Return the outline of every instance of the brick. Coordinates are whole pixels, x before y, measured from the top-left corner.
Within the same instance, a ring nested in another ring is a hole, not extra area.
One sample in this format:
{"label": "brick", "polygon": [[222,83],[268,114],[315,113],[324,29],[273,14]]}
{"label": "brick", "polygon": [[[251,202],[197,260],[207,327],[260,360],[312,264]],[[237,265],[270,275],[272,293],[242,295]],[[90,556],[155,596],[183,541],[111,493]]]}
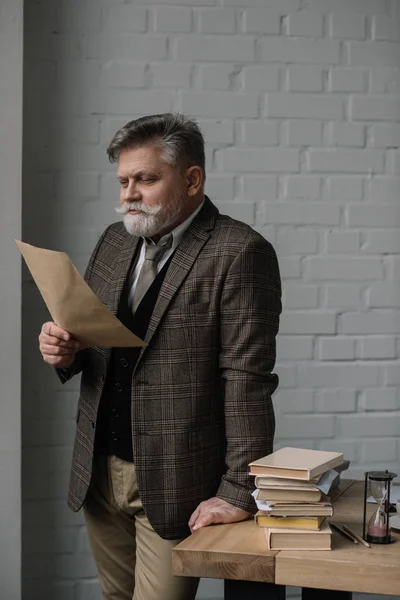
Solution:
{"label": "brick", "polygon": [[254,60],[254,54],[255,46],[253,37],[241,36],[222,37],[218,35],[212,36],[208,36],[193,34],[180,37],[176,40],[176,54],[175,58],[178,60],[209,61],[229,61],[250,62]]}
{"label": "brick", "polygon": [[338,66],[330,72],[329,83],[329,88],[331,92],[364,92],[366,88],[366,75],[364,71],[358,68],[347,68]]}
{"label": "brick", "polygon": [[327,231],[325,237],[326,251],[331,254],[358,254],[360,247],[360,235],[358,232],[348,231]]}
{"label": "brick", "polygon": [[235,10],[230,8],[207,8],[199,11],[200,21],[200,32],[207,34],[233,34],[236,30],[236,19]]}
{"label": "brick", "polygon": [[374,15],[372,22],[372,39],[379,41],[383,40],[392,41],[399,41],[400,37],[400,30],[398,20],[388,16],[384,15]]}
{"label": "brick", "polygon": [[381,67],[394,67],[398,66],[398,44],[391,42],[381,42],[377,44],[371,41],[353,41],[349,43],[349,64],[350,66]]}
{"label": "brick", "polygon": [[[215,0],[174,0],[174,5],[182,5],[193,6],[197,8],[199,6],[212,6],[215,4]],[[141,0],[141,4],[171,5],[171,0]]]}
{"label": "brick", "polygon": [[234,86],[234,82],[238,71],[236,67],[232,65],[228,65],[224,64],[220,65],[216,64],[212,64],[208,65],[202,65],[200,68],[200,76],[201,86],[203,89],[228,90]]}
{"label": "brick", "polygon": [[279,67],[273,66],[266,66],[253,65],[249,66],[245,66],[243,70],[244,78],[244,86],[246,90],[275,91],[277,91],[279,87],[279,73],[280,71]]}
{"label": "brick", "polygon": [[[316,403],[315,407],[317,412],[322,413],[345,413],[354,412],[356,409],[356,391],[353,389],[346,389],[340,388],[333,390],[325,390],[317,392]],[[349,460],[348,452],[345,453],[345,458]],[[340,452],[344,452],[344,448],[341,448]]]}
{"label": "brick", "polygon": [[[154,90],[136,91],[133,96],[131,89],[109,89],[107,90],[89,90],[86,96],[87,104],[93,114],[108,114],[111,105],[114,114],[133,114],[138,115],[168,112],[172,110],[172,95],[166,91],[162,92]],[[98,163],[97,167],[101,166]]]}
{"label": "brick", "polygon": [[309,0],[308,4],[309,8],[313,11],[325,13],[333,12],[338,13],[353,13],[370,14],[372,15],[386,13],[386,5],[379,0]]}
{"label": "brick", "polygon": [[301,277],[301,266],[299,257],[280,257],[279,263],[280,267],[280,273],[283,280],[292,279],[297,279]]}
{"label": "brick", "polygon": [[340,211],[338,206],[323,206],[319,203],[277,202],[278,203],[268,204],[265,209],[265,213],[266,221],[270,223],[300,225],[304,225],[308,226],[317,225],[338,225],[340,221]]}
{"label": "brick", "polygon": [[365,126],[360,124],[346,123],[343,122],[339,123],[331,123],[330,133],[331,135],[331,144],[335,146],[350,147],[361,147],[365,146]]}
{"label": "brick", "polygon": [[64,555],[56,555],[54,558],[54,565],[53,576],[62,579],[75,579],[95,577],[97,573],[95,564],[93,558],[89,555],[70,555],[66,554]]}
{"label": "brick", "polygon": [[361,305],[361,285],[341,284],[326,285],[326,304],[327,308],[340,308],[341,310],[346,309],[358,309]]}
{"label": "brick", "polygon": [[379,258],[365,257],[345,257],[316,256],[314,257],[308,257],[304,258],[305,276],[306,280],[326,280],[357,281],[366,281],[379,279],[383,279],[384,273],[382,262]]}
{"label": "brick", "polygon": [[385,282],[386,283],[374,284],[367,290],[367,305],[373,308],[398,308],[400,305],[400,284]]}
{"label": "brick", "polygon": [[220,151],[222,155],[223,169],[229,171],[254,172],[295,172],[299,170],[299,153],[295,150],[273,149],[259,149],[255,150],[249,149],[230,148]]}
{"label": "brick", "polygon": [[155,18],[155,27],[156,31],[165,32],[190,32],[192,25],[192,14],[190,8],[182,7],[173,7],[169,6],[167,7],[163,6],[156,9]]}
{"label": "brick", "polygon": [[155,63],[153,62],[150,67],[150,71],[152,75],[152,83],[153,87],[172,88],[185,88],[190,86],[193,67],[190,63],[181,63],[173,62]]}
{"label": "brick", "polygon": [[238,117],[254,117],[258,116],[258,97],[254,94],[242,94],[227,92],[210,92],[206,93],[198,92],[184,92],[181,92],[181,101],[183,113],[200,117],[219,117],[223,118]]}
{"label": "brick", "polygon": [[330,34],[333,38],[344,39],[365,39],[366,33],[366,20],[364,15],[360,14],[332,14],[330,20]]}
{"label": "brick", "polygon": [[360,340],[359,347],[358,356],[363,359],[391,359],[396,358],[396,338],[387,336],[383,337],[377,336],[367,337]]}
{"label": "brick", "polygon": [[296,367],[293,365],[289,365],[277,364],[275,370],[279,378],[280,385],[283,389],[288,388],[295,388],[296,384]]}
{"label": "brick", "polygon": [[400,118],[400,106],[397,97],[353,97],[350,102],[350,106],[351,118],[357,120],[371,120],[398,121]]}
{"label": "brick", "polygon": [[322,123],[316,121],[306,120],[295,120],[286,122],[286,138],[288,146],[317,146],[322,144]]}
{"label": "brick", "polygon": [[126,31],[145,32],[147,29],[147,12],[146,8],[129,5],[114,5],[111,7],[105,7],[103,10],[103,24],[104,30]]}
{"label": "brick", "polygon": [[397,257],[391,256],[393,257],[389,257],[386,261],[388,266],[388,279],[398,281],[400,280],[400,257],[395,256]]}
{"label": "brick", "polygon": [[310,66],[295,66],[291,65],[288,69],[288,87],[289,91],[300,92],[319,92],[323,90],[323,72],[322,68]]}
{"label": "brick", "polygon": [[[344,453],[344,458],[349,460],[354,463],[358,457],[357,450],[359,444],[354,442],[340,439],[341,440],[326,440],[328,441],[321,440],[319,448],[322,450],[341,452]],[[362,479],[362,474],[360,478]]]}
{"label": "brick", "polygon": [[318,177],[306,175],[291,175],[286,178],[285,184],[284,197],[288,199],[307,199],[314,200],[320,198],[321,190],[321,179]]}
{"label": "brick", "polygon": [[394,66],[391,68],[374,68],[370,69],[370,92],[374,94],[385,93],[399,93],[400,89],[400,83],[399,70]]}
{"label": "brick", "polygon": [[384,164],[384,156],[383,152],[376,150],[310,150],[308,156],[308,167],[310,172],[339,172],[358,173],[383,172]]}
{"label": "brick", "polygon": [[364,205],[353,205],[348,207],[348,225],[351,227],[392,227],[394,223],[398,221],[400,209],[398,205],[385,204],[381,204],[378,211],[376,206]]}
{"label": "brick", "polygon": [[[280,329],[280,335],[310,335],[315,334],[319,335],[324,334],[335,334],[335,314],[327,311],[315,311],[311,312],[299,311],[287,311],[282,314]],[[301,387],[308,387],[307,384]]]}
{"label": "brick", "polygon": [[76,589],[76,599],[73,600],[98,600],[101,596],[101,591],[99,582],[97,580],[89,581],[82,580],[77,584]]}
{"label": "brick", "polygon": [[294,337],[286,336],[278,336],[277,341],[277,354],[278,360],[305,360],[312,359],[313,355],[313,337],[309,336],[298,336]]}
{"label": "brick", "polygon": [[362,452],[361,454],[362,462],[368,465],[372,463],[381,462],[386,463],[389,461],[393,461],[397,462],[396,439],[388,439],[385,435],[381,439],[374,440],[368,439],[367,443],[361,445]]}
{"label": "brick", "polygon": [[338,64],[340,60],[340,49],[339,42],[328,40],[296,39],[286,37],[274,38],[262,38],[259,42],[261,60],[268,62],[295,63],[326,64]]}
{"label": "brick", "polygon": [[[306,413],[313,412],[313,400],[314,390],[296,390],[286,389],[284,390],[278,390],[274,395],[274,400],[279,409],[282,414],[289,413]],[[310,339],[308,338],[298,338],[287,338],[296,343],[296,339],[300,343],[302,339]],[[279,336],[277,342],[279,343]]]}
{"label": "brick", "polygon": [[141,87],[145,87],[145,77],[146,65],[144,64],[121,60],[114,60],[106,62],[102,65],[100,74],[99,83],[100,86],[109,87],[132,88]]}
{"label": "brick", "polygon": [[139,34],[121,33],[111,34],[111,33],[106,36],[90,34],[84,37],[82,41],[82,53],[85,58],[98,58],[108,60],[123,59],[132,60],[132,57],[140,56],[141,61],[162,59],[166,58],[167,48],[167,37],[162,35],[154,34]]}
{"label": "brick", "polygon": [[244,13],[244,29],[246,33],[280,34],[281,16],[280,11],[261,8],[247,8]]}
{"label": "brick", "polygon": [[[333,363],[329,364],[316,362],[312,364],[303,364],[298,366],[298,385],[300,388],[306,386],[312,388],[326,387],[337,388],[338,382],[340,382],[340,386],[354,388],[369,386],[375,386],[379,385],[379,367],[375,365],[370,365],[352,364],[346,365]],[[350,418],[351,414],[345,417]]]}
{"label": "brick", "polygon": [[216,204],[222,214],[227,214],[233,218],[244,222],[250,225],[254,225],[255,221],[255,207],[254,203],[250,202],[233,202],[217,201]]}
{"label": "brick", "polygon": [[232,200],[234,197],[234,177],[225,175],[215,174],[211,173],[207,178],[205,186],[207,195],[211,196],[211,199],[226,200]]}
{"label": "brick", "polygon": [[366,254],[400,254],[400,238],[398,229],[389,229],[385,230],[373,230],[365,232],[365,242],[362,248],[362,252]]}
{"label": "brick", "polygon": [[393,122],[389,124],[383,123],[377,124],[372,126],[372,145],[375,147],[385,148],[390,147],[394,147],[396,148],[400,146],[400,124]]}
{"label": "brick", "polygon": [[301,437],[323,438],[334,437],[334,431],[335,421],[333,416],[323,415],[305,415],[284,415],[282,418],[282,428],[285,433],[285,437],[292,439],[303,438]]}
{"label": "brick", "polygon": [[400,425],[400,416],[394,415],[375,415],[373,419],[369,415],[359,414],[353,414],[355,415],[337,416],[337,434],[339,437],[350,438],[382,437],[393,436],[397,436]]}
{"label": "brick", "polygon": [[397,150],[392,150],[388,149],[386,153],[386,172],[390,175],[400,175],[400,152]]}
{"label": "brick", "polygon": [[234,139],[234,130],[233,121],[223,120],[203,120],[199,119],[198,124],[204,134],[206,146],[210,145],[215,146],[222,146],[225,144],[232,144]]}
{"label": "brick", "polygon": [[285,309],[318,308],[319,291],[317,286],[309,285],[303,285],[296,283],[290,283],[286,282],[283,289],[283,297]]}
{"label": "brick", "polygon": [[400,333],[400,314],[389,311],[384,311],[374,310],[367,313],[348,312],[339,316],[339,333],[359,335],[357,334],[380,335],[387,334],[391,335]]}
{"label": "brick", "polygon": [[252,120],[254,121],[246,121],[242,123],[244,143],[249,146],[274,146],[279,144],[279,131],[278,122],[272,120],[264,122]]}
{"label": "brick", "polygon": [[305,10],[291,14],[289,14],[287,20],[287,30],[289,35],[294,36],[323,37],[323,16],[311,11],[303,11]]}
{"label": "brick", "polygon": [[[73,1],[65,3],[57,3],[57,9],[56,22],[50,25],[55,28],[58,33],[65,32],[100,31],[103,25],[102,20],[102,9],[99,3],[88,3]],[[45,12],[49,11],[49,7],[47,4]],[[43,17],[43,10],[38,13]]]}
{"label": "brick", "polygon": [[287,255],[302,254],[306,255],[318,252],[318,231],[307,229],[289,229],[285,228],[280,230],[277,237],[277,250],[279,255]]}
{"label": "brick", "polygon": [[331,338],[320,338],[318,345],[318,358],[324,361],[353,360],[355,356],[355,343],[353,339],[338,337]]}
{"label": "brick", "polygon": [[242,176],[242,195],[244,199],[269,201],[276,198],[277,192],[277,176],[255,176]]}
{"label": "brick", "polygon": [[364,181],[362,177],[352,176],[333,176],[328,178],[328,193],[330,200],[337,200],[342,202],[348,200],[362,200],[364,196]]}
{"label": "brick", "polygon": [[396,363],[386,365],[384,369],[385,374],[384,375],[384,385],[394,386],[399,387],[400,379],[399,361],[394,362]]}
{"label": "brick", "polygon": [[343,114],[343,107],[341,98],[324,95],[298,94],[278,93],[267,94],[267,117],[286,117],[316,119],[341,119]]}
{"label": "brick", "polygon": [[[295,11],[299,9],[301,4],[301,0],[248,0],[246,6],[262,7],[267,8],[279,8],[282,14],[286,14],[291,11]],[[243,8],[243,0],[222,0],[223,5],[227,5],[236,6]]]}
{"label": "brick", "polygon": [[361,405],[364,410],[396,410],[399,406],[399,390],[394,387],[392,388],[381,388],[377,390],[374,389],[370,390],[365,390],[362,396]]}
{"label": "brick", "polygon": [[76,426],[75,425],[75,420],[52,421],[43,419],[40,420],[36,419],[36,421],[30,421],[31,425],[27,431],[25,436],[27,446],[71,446],[74,438]]}

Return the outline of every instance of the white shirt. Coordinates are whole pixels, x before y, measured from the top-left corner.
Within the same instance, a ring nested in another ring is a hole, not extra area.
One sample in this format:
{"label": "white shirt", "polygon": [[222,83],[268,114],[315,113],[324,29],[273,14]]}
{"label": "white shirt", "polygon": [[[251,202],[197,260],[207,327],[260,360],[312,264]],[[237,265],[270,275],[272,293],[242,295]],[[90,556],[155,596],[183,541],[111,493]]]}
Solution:
{"label": "white shirt", "polygon": [[[161,258],[161,259],[157,265],[157,272],[158,274],[178,246],[191,223],[200,211],[204,203],[204,200],[195,211],[183,222],[170,232],[172,235],[172,246]],[[141,269],[145,259],[145,248],[148,238],[142,238],[143,241],[141,247],[139,257],[132,275],[132,284],[128,298],[128,304],[131,304]],[[151,240],[150,243],[154,243]]]}

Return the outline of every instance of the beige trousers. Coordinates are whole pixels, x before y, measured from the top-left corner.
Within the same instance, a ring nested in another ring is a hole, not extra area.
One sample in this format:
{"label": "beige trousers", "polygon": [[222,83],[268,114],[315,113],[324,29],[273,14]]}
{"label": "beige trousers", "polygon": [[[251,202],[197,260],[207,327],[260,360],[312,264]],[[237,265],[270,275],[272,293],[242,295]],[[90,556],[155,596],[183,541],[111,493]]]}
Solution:
{"label": "beige trousers", "polygon": [[163,540],[153,529],[144,512],[138,492],[134,465],[113,456],[96,458],[93,468],[92,482],[84,506],[84,511],[88,536],[97,568],[104,600],[194,600],[198,585],[198,579],[172,576],[171,549],[182,540]]}

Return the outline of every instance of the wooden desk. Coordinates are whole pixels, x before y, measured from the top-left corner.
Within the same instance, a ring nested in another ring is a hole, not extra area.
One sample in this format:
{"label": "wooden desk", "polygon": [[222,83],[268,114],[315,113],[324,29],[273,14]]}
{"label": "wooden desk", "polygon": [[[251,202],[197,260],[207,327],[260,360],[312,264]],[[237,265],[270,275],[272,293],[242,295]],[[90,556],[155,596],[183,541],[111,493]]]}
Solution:
{"label": "wooden desk", "polygon": [[[285,585],[303,587],[302,600],[349,600],[352,592],[359,592],[389,595],[400,595],[400,532],[391,531],[398,543],[387,545],[371,545],[371,549],[354,544],[333,530],[332,551],[267,551],[264,529],[256,526],[252,520],[234,524],[210,526],[199,530],[178,545],[173,551],[173,571],[175,575],[225,579],[225,600],[285,600]],[[346,523],[361,535],[363,510],[363,482],[355,482],[334,504],[333,522]],[[373,511],[375,505],[368,505],[370,515]]]}

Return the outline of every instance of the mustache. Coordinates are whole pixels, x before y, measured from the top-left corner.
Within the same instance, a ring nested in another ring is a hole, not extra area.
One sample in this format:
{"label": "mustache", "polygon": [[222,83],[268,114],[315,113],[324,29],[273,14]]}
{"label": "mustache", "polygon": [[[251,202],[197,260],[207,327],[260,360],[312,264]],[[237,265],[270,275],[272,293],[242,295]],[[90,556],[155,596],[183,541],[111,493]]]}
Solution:
{"label": "mustache", "polygon": [[161,209],[161,205],[151,206],[146,205],[141,202],[126,202],[123,204],[114,208],[115,212],[121,215],[126,215],[129,211],[134,210],[139,211],[145,214],[150,215],[156,215]]}

